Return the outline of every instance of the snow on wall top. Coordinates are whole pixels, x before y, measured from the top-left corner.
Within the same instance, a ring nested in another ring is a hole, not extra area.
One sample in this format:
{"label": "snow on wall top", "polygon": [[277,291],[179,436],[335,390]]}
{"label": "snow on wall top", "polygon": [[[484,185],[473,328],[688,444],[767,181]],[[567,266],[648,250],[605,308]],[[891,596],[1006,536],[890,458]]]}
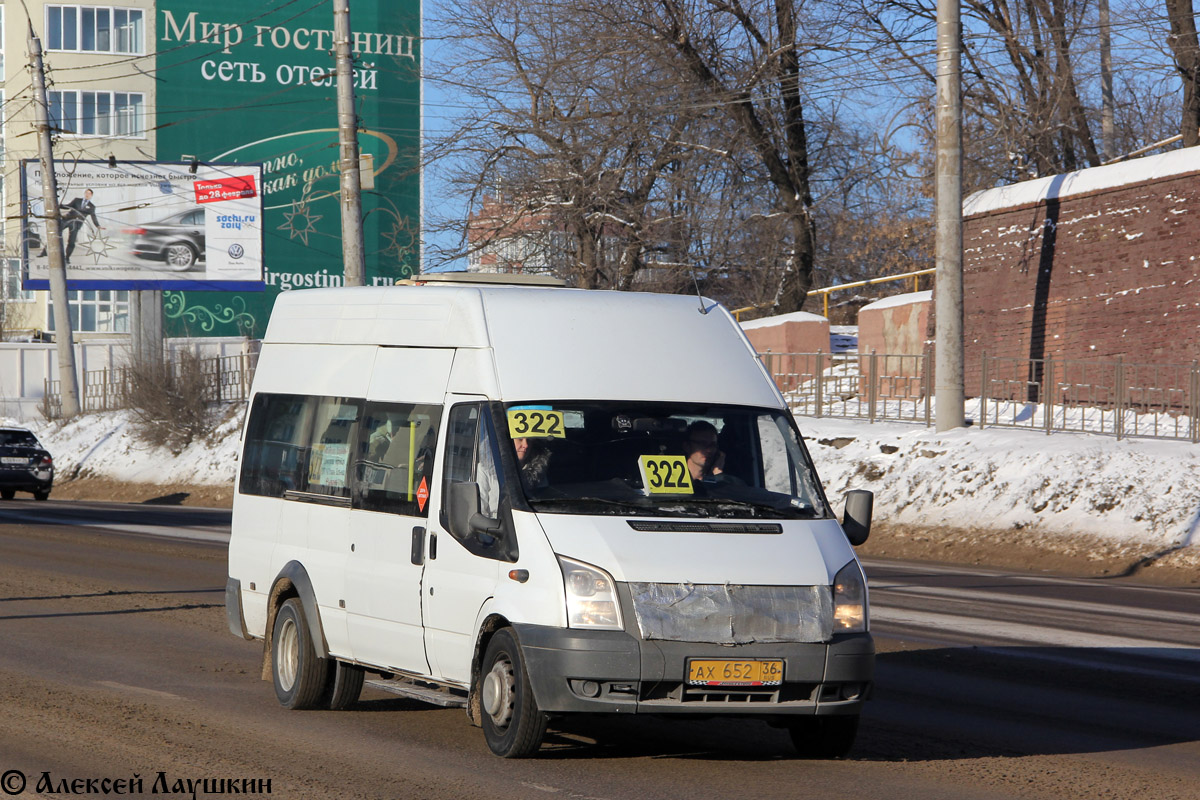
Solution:
{"label": "snow on wall top", "polygon": [[771,327],[791,322],[811,322],[815,321],[828,322],[823,316],[807,312],[799,311],[740,323],[743,330]]}
{"label": "snow on wall top", "polygon": [[976,192],[965,199],[963,205],[963,217],[971,217],[1002,209],[1032,204],[1046,200],[1114,188],[1128,184],[1200,171],[1200,147],[1178,149],[1158,155],[1046,177]]}
{"label": "snow on wall top", "polygon": [[867,310],[879,310],[885,308],[920,302],[930,302],[932,299],[932,290],[915,292],[903,294],[884,298],[864,306],[860,309],[860,313]]}

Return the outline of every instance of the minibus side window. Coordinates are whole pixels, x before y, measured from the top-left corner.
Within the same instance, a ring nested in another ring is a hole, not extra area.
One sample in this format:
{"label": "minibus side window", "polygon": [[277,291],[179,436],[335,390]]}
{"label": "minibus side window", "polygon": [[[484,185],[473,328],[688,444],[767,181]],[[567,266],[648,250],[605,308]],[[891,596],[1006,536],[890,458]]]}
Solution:
{"label": "minibus side window", "polygon": [[367,402],[359,430],[353,469],[354,480],[353,507],[374,511],[424,517],[428,516],[428,505],[441,411],[441,406]]}
{"label": "minibus side window", "polygon": [[[475,448],[480,411],[479,404],[463,404],[454,406],[451,410],[446,447],[446,463],[444,471],[445,489],[452,482],[464,482],[473,480],[474,470]],[[448,491],[443,491],[443,497],[448,496]]]}
{"label": "minibus side window", "polygon": [[272,394],[261,393],[255,397],[250,414],[243,457],[239,489],[241,493],[280,498],[285,491],[305,489],[308,466],[307,454],[314,399],[296,395]]}
{"label": "minibus side window", "polygon": [[760,416],[758,425],[763,462],[765,466],[765,489],[790,494],[801,499],[814,508],[822,508],[824,504],[794,430],[783,415]]}
{"label": "minibus side window", "polygon": [[307,492],[345,498],[351,497],[348,478],[352,449],[357,441],[359,421],[362,415],[363,401],[350,398],[323,397],[318,400],[312,428],[313,433],[307,475],[308,479]]}
{"label": "minibus side window", "polygon": [[[453,482],[475,482],[480,486],[480,513],[493,519],[499,516],[499,502],[503,486],[498,467],[498,453],[495,433],[488,417],[479,404],[460,404],[451,408],[446,449],[446,466],[444,472],[443,498],[449,497],[449,484]],[[473,547],[474,541],[464,542]]]}

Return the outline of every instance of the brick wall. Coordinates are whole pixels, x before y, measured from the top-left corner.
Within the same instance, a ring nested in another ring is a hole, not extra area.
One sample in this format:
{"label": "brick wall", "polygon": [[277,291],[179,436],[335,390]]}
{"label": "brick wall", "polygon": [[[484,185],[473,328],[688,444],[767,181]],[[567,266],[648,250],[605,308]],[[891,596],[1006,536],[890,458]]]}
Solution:
{"label": "brick wall", "polygon": [[805,312],[795,312],[742,323],[742,328],[758,353],[801,353],[830,352],[830,328],[828,320],[818,315]]}
{"label": "brick wall", "polygon": [[866,395],[868,372],[875,371],[878,398],[899,398],[914,399],[923,396],[926,387],[922,378],[924,359],[916,358],[925,352],[927,324],[932,292],[924,291],[890,297],[864,306],[858,312],[858,353],[865,357],[874,352],[878,354],[874,360],[864,358],[861,362],[863,375],[859,387],[860,395]]}
{"label": "brick wall", "polygon": [[[987,211],[964,218],[964,323],[966,392],[969,397],[979,394],[981,355],[1041,359],[1123,360],[1144,363],[1189,363],[1200,357],[1200,155],[1183,154],[1198,162],[1192,170],[1153,180],[1134,181],[1093,191]],[[1134,161],[1109,175],[1137,175]],[[931,312],[928,336],[934,339],[935,319]]]}

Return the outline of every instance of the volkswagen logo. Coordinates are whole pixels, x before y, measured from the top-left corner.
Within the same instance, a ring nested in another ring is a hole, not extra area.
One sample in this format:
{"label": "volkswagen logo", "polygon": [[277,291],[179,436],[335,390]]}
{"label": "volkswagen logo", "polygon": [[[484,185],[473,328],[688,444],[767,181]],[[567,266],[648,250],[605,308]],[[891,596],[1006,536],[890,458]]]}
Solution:
{"label": "volkswagen logo", "polygon": [[235,243],[228,248],[228,254],[231,259],[241,259],[245,253],[243,246],[239,244]]}

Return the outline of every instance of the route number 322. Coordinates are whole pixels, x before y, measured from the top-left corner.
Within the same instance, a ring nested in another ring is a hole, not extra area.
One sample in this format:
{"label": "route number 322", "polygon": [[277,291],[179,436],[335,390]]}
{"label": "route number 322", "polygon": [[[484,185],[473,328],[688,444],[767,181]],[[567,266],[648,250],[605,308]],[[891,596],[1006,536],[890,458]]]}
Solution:
{"label": "route number 322", "polygon": [[682,456],[644,455],[639,457],[639,464],[643,485],[648,494],[692,494],[694,490],[685,458]]}
{"label": "route number 322", "polygon": [[542,437],[565,438],[564,416],[562,411],[525,409],[512,409],[507,412],[510,438]]}

